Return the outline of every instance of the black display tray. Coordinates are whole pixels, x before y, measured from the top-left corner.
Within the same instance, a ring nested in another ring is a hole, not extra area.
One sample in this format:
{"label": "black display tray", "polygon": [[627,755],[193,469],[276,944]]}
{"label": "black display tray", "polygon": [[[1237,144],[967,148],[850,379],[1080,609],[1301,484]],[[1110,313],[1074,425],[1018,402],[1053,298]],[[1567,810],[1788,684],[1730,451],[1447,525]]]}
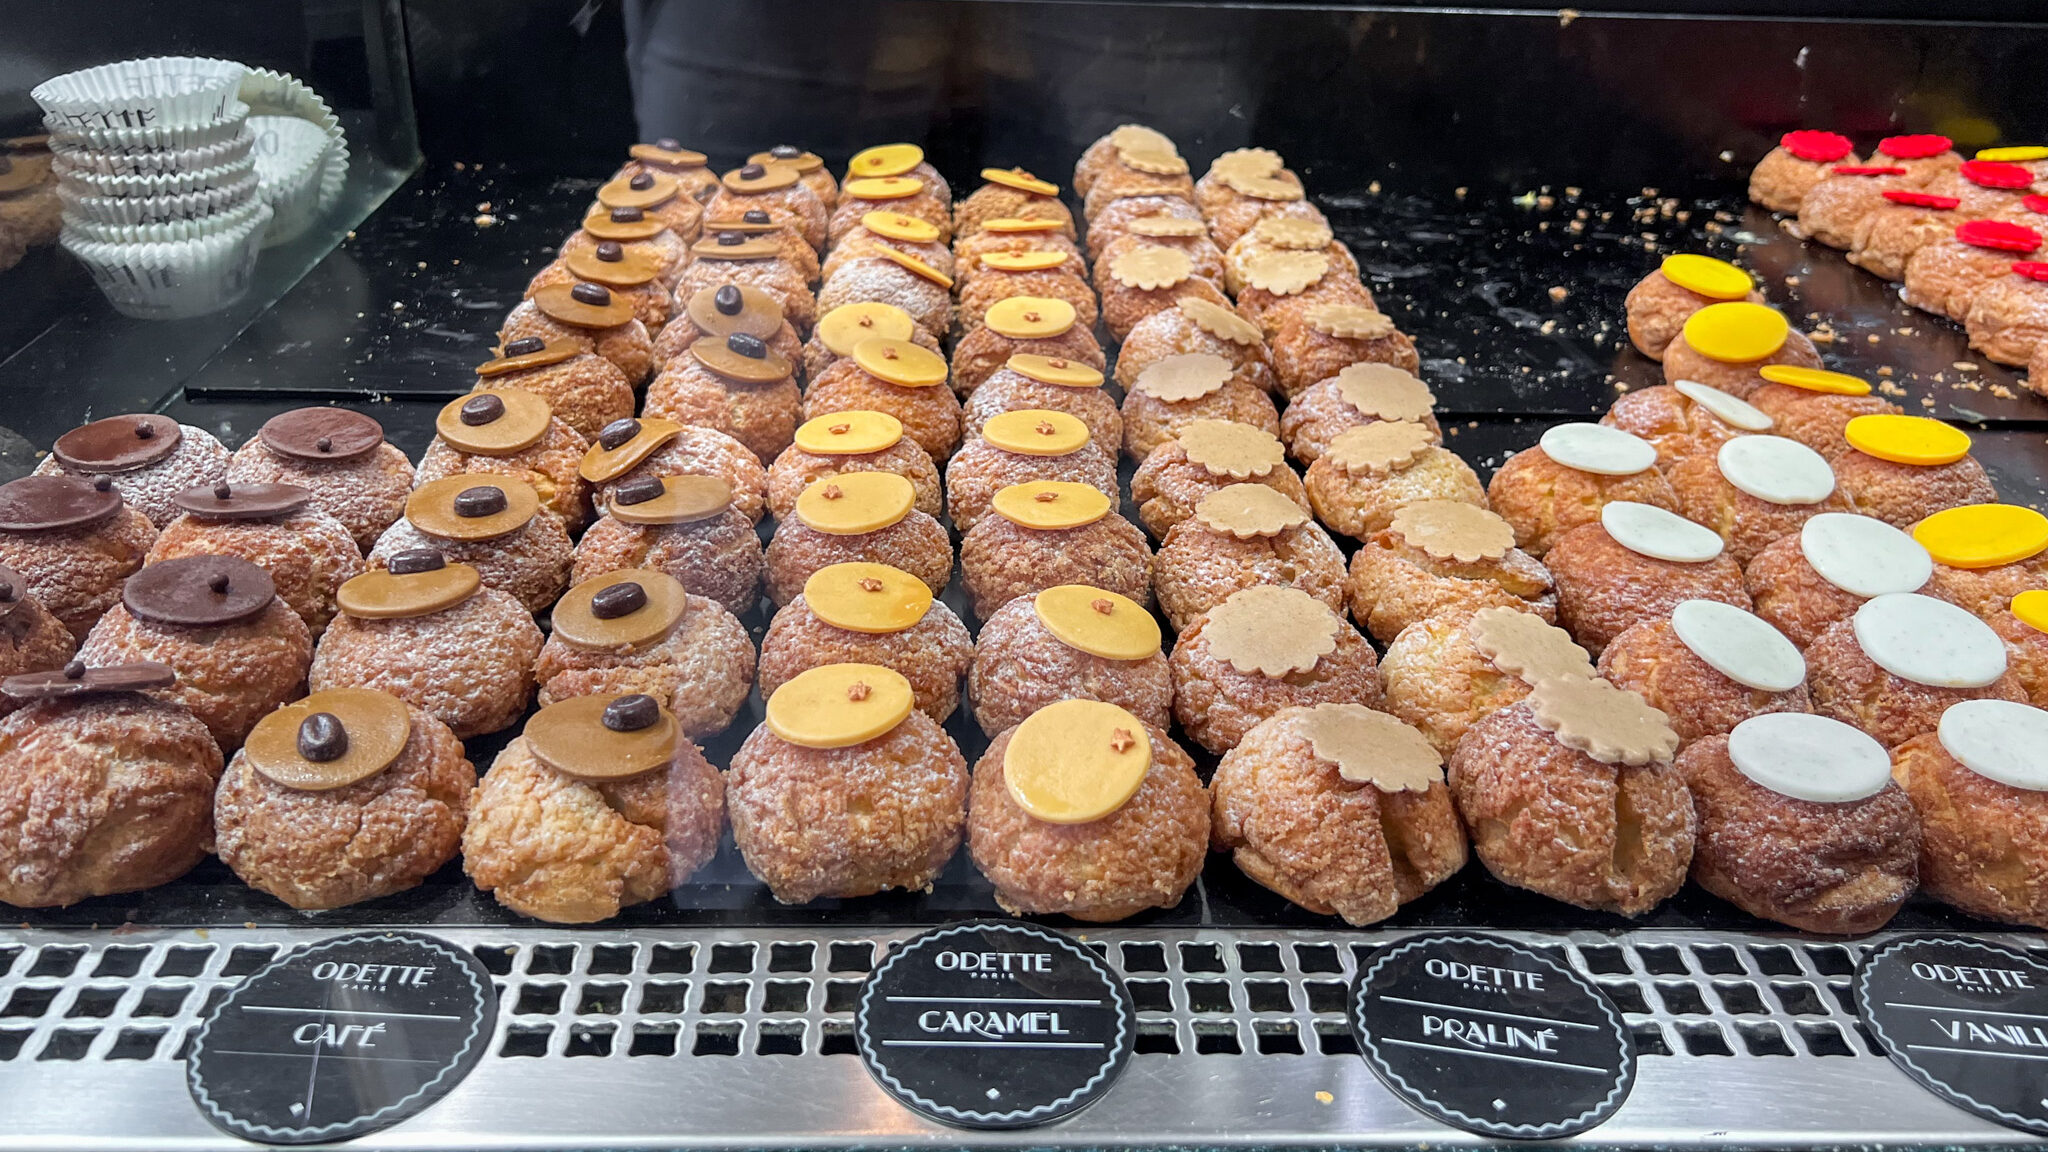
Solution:
{"label": "black display tray", "polygon": [[[1823,322],[1838,335],[1821,349],[1831,366],[1867,374],[1889,364],[1909,409],[1973,424],[1978,453],[2011,501],[2043,504],[2048,403],[2027,394],[2015,374],[1972,356],[1956,326],[1904,307],[1891,287],[1846,264],[1838,253],[1793,241],[1729,187],[1726,199],[1664,203],[1650,190],[1531,189],[1518,198],[1433,200],[1370,187],[1320,198],[1382,305],[1420,346],[1451,445],[1485,475],[1555,421],[1596,417],[1619,391],[1661,382],[1660,369],[1627,346],[1621,298],[1668,251],[1703,251],[1740,260],[1763,275],[1768,296],[1809,330]],[[503,316],[580,215],[599,179],[531,176],[500,167],[436,166],[416,177],[157,409],[239,444],[270,414],[302,403],[342,401],[378,416],[393,442],[417,459],[441,402],[470,388]],[[237,925],[349,926],[519,923],[471,885],[455,862],[409,893],[329,913],[301,914],[243,885],[211,859],[181,881],[147,892],[19,915],[25,927]],[[631,908],[607,925],[915,925],[999,913],[988,885],[961,854],[931,892],[780,906],[747,873],[728,837],[717,859],[668,899]],[[1580,910],[1497,883],[1476,863],[1390,921],[1398,926],[1618,930],[1635,925],[1769,932],[1772,928],[1691,887],[1639,921]],[[1336,922],[1296,908],[1247,880],[1219,853],[1177,908],[1136,917],[1132,925],[1324,927]],[[112,390],[84,388],[15,416],[13,423],[38,446],[89,414],[106,415]],[[1893,923],[1899,928],[1989,930],[1996,928],[1916,898]],[[721,766],[760,718],[759,695],[707,752]],[[987,743],[963,711],[948,724],[971,763]],[[509,735],[470,741],[470,757],[483,769]],[[757,643],[769,620],[765,602],[744,620]],[[958,583],[944,598],[965,620],[973,620]],[[1214,761],[1195,750],[1205,777]]]}

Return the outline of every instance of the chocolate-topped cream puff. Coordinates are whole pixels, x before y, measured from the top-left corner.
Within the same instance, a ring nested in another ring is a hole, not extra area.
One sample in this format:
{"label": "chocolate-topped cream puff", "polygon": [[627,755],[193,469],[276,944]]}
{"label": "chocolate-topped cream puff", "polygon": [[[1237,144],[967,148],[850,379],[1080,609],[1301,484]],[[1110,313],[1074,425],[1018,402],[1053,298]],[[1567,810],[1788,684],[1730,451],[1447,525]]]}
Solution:
{"label": "chocolate-topped cream puff", "polygon": [[523,715],[534,688],[532,668],[545,640],[530,611],[509,593],[485,586],[475,566],[448,561],[437,549],[393,553],[386,568],[369,571],[343,584],[337,594],[338,613],[317,645],[307,680],[314,692],[351,686],[390,692],[445,724],[464,740],[502,729]]}
{"label": "chocolate-topped cream puff", "polygon": [[1268,486],[1248,483],[1224,487],[1202,498],[1193,515],[1170,528],[1161,544],[1154,562],[1154,588],[1161,610],[1178,631],[1187,628],[1192,621],[1236,592],[1259,584],[1298,587],[1341,614],[1344,609],[1346,580],[1344,555],[1304,508]]}
{"label": "chocolate-topped cream puff", "polygon": [[1515,527],[1518,546],[1540,559],[1567,531],[1598,520],[1603,505],[1618,499],[1675,511],[1680,503],[1671,483],[1656,470],[1657,452],[1648,442],[1617,428],[1589,423],[1566,423],[1544,431],[1537,446],[1517,452],[1496,470],[1486,489],[1492,508]]}
{"label": "chocolate-topped cream puff", "polygon": [[969,802],[968,847],[975,864],[992,883],[997,904],[1013,915],[1063,914],[1091,923],[1114,922],[1153,908],[1174,908],[1202,871],[1210,843],[1209,799],[1189,755],[1164,732],[1111,703],[1072,699],[1055,703],[994,737],[974,769]]}
{"label": "chocolate-topped cream puff", "polygon": [[815,481],[796,500],[793,516],[779,522],[766,550],[767,592],[779,607],[796,598],[813,572],[832,564],[853,561],[883,563],[918,576],[935,595],[942,593],[952,577],[953,555],[950,537],[937,520],[915,508],[915,489],[909,480],[890,472],[858,472]]}
{"label": "chocolate-topped cream puff", "polygon": [[676,717],[684,735],[694,739],[715,734],[731,723],[751,689],[755,664],[754,647],[740,621],[713,600],[689,594],[675,578],[651,569],[618,569],[573,586],[553,608],[551,633],[534,666],[541,707],[577,696],[639,692],[651,695]]}
{"label": "chocolate-topped cream puff", "polygon": [[835,413],[859,410],[883,411],[899,420],[906,436],[924,449],[934,462],[944,462],[958,446],[961,433],[960,402],[946,385],[949,370],[944,357],[913,342],[872,337],[856,345],[853,356],[835,362],[811,383],[804,396],[804,420]]}
{"label": "chocolate-topped cream puff", "polygon": [[634,315],[651,334],[658,334],[670,319],[672,307],[671,285],[660,278],[666,262],[660,253],[645,248],[629,250],[623,242],[604,239],[587,250],[579,249],[560,256],[533,276],[524,292],[527,299],[550,287],[590,283],[604,286],[614,297],[631,303]]}
{"label": "chocolate-topped cream puff", "polygon": [[541,514],[539,497],[531,486],[512,476],[473,474],[452,476],[422,485],[407,501],[404,518],[387,529],[365,558],[368,569],[386,568],[397,553],[428,549],[442,553],[449,561],[474,565],[485,584],[509,592],[534,613],[549,607],[567,586],[573,547],[559,519]]}
{"label": "chocolate-topped cream puff", "polygon": [[1174,676],[1174,714],[1191,739],[1218,755],[1237,745],[1257,723],[1287,707],[1330,703],[1361,703],[1374,708],[1381,703],[1376,657],[1370,644],[1328,605],[1293,587],[1261,585],[1239,590],[1196,619],[1179,637],[1169,660]]}
{"label": "chocolate-topped cream puff", "polygon": [[1602,507],[1596,522],[1581,525],[1562,535],[1543,558],[1557,590],[1557,621],[1596,656],[1616,636],[1638,622],[1664,619],[1681,600],[1713,600],[1747,611],[1753,606],[1744,587],[1743,570],[1721,537],[1699,524],[1652,505],[1617,500]]}
{"label": "chocolate-topped cream puff", "polygon": [[418,485],[454,476],[479,473],[514,476],[535,488],[545,510],[558,517],[572,534],[580,530],[589,516],[589,486],[577,472],[590,441],[555,416],[546,398],[521,388],[507,387],[451,400],[436,417],[436,437],[423,454],[414,474]]}
{"label": "chocolate-topped cream puff", "polygon": [[[554,415],[582,436],[591,437],[612,421],[633,415],[636,402],[633,385],[613,363],[581,348],[573,340],[524,337],[507,342],[497,357],[478,366],[476,392],[489,392],[504,388],[519,388],[545,398]],[[664,333],[677,330],[673,323]]]}
{"label": "chocolate-topped cream puff", "polygon": [[599,284],[581,281],[571,284],[554,284],[537,291],[510,311],[497,334],[501,347],[526,338],[568,342],[580,351],[592,352],[612,363],[635,386],[646,379],[652,366],[652,335],[637,315],[634,301]]}
{"label": "chocolate-topped cream puff", "polygon": [[151,695],[173,688],[175,673],[160,663],[94,667],[73,661],[61,671],[12,676],[0,688],[19,707],[0,720],[0,817],[13,832],[0,840],[0,902],[18,907],[60,907],[93,897],[147,889],[174,880],[201,862],[212,837],[212,799],[223,756],[205,726],[180,704]]}
{"label": "chocolate-topped cream puff", "polygon": [[783,312],[781,303],[772,295],[755,286],[730,280],[699,288],[680,298],[675,318],[655,342],[654,351],[657,373],[666,369],[692,345],[705,338],[722,340],[735,335],[747,335],[762,341],[771,352],[793,363],[808,362],[805,348]]}
{"label": "chocolate-topped cream puff", "polygon": [[1192,353],[1166,357],[1153,362],[1128,386],[1122,410],[1125,456],[1142,463],[1158,446],[1176,438],[1182,428],[1199,421],[1227,421],[1252,427],[1276,438],[1280,431],[1280,416],[1268,394],[1240,378],[1226,358],[1210,353]]}
{"label": "chocolate-topped cream puff", "polygon": [[736,617],[749,612],[757,603],[764,564],[762,545],[751,520],[735,506],[730,485],[721,477],[641,475],[615,486],[604,512],[577,542],[570,581],[576,586],[618,569],[655,569],[677,580],[689,593],[715,601]]}
{"label": "chocolate-topped cream puff", "polygon": [[[58,670],[69,663],[76,648],[76,642],[64,625],[32,595],[24,575],[0,565],[0,679],[23,674]],[[0,692],[0,717],[22,707],[22,701]]]}
{"label": "chocolate-topped cream puff", "polygon": [[[732,285],[751,287],[773,298],[798,337],[810,331],[820,310],[810,286],[809,270],[787,258],[783,247],[771,236],[734,229],[722,229],[692,244],[692,262],[678,278],[674,294],[679,301],[688,301],[704,290]],[[809,252],[799,241],[796,248]]]}
{"label": "chocolate-topped cream puff", "polygon": [[89,666],[147,661],[169,665],[177,674],[177,684],[162,693],[204,723],[224,752],[237,748],[260,717],[302,694],[313,652],[312,637],[304,622],[276,594],[274,582],[264,569],[237,556],[199,555],[147,565],[123,584],[122,601],[103,616],[79,649],[79,659]]}
{"label": "chocolate-topped cream puff", "polygon": [[623,178],[628,179],[644,171],[663,173],[675,179],[682,194],[700,205],[711,198],[718,188],[718,177],[708,168],[708,157],[701,152],[683,147],[677,139],[664,137],[652,142],[635,143],[628,149],[629,159],[614,175],[614,179]]}
{"label": "chocolate-topped cream puff", "polygon": [[725,778],[735,841],[749,870],[783,903],[864,896],[891,889],[928,891],[958,847],[965,827],[969,781],[965,759],[943,727],[915,707],[913,689],[901,674],[878,665],[842,663],[815,667],[783,683],[767,700],[764,720],[735,753]]}
{"label": "chocolate-topped cream puff", "polygon": [[158,533],[147,518],[126,504],[106,475],[86,481],[69,477],[29,476],[0,485],[0,562],[23,576],[29,594],[53,614],[77,640],[82,640],[94,625],[120,598],[122,583],[141,567]]}
{"label": "chocolate-topped cream puff", "polygon": [[722,339],[700,339],[669,363],[648,387],[642,411],[649,418],[671,420],[679,424],[709,428],[726,433],[752,450],[764,466],[790,444],[803,402],[796,380],[797,363],[771,349],[760,338],[737,332]]}
{"label": "chocolate-topped cream puff", "polygon": [[317,637],[334,615],[336,589],[362,570],[362,556],[344,525],[312,505],[310,491],[295,485],[233,485],[225,482],[190,489],[176,497],[182,514],[165,526],[147,555],[147,564],[195,555],[233,555],[257,564],[270,574],[279,595]]}
{"label": "chocolate-topped cream puff", "polygon": [[1114,591],[1148,607],[1151,601],[1152,556],[1142,531],[1114,511],[1115,501],[1093,485],[1064,481],[1033,481],[1000,489],[990,500],[990,511],[960,541],[960,566],[977,617],[985,621],[1011,599],[1058,585],[1088,583]]}
{"label": "chocolate-topped cream puff", "polygon": [[1477,505],[1455,500],[1420,500],[1396,508],[1387,527],[1365,538],[1351,559],[1348,592],[1352,617],[1379,641],[1390,642],[1413,623],[1441,615],[1465,614],[1491,606],[1529,612],[1550,623],[1557,618],[1558,598],[1549,570],[1515,545],[1513,528],[1497,514]]}
{"label": "chocolate-topped cream puff", "polygon": [[1307,497],[1319,520],[1333,531],[1362,540],[1389,526],[1397,509],[1418,501],[1459,501],[1486,508],[1488,493],[1464,459],[1437,443],[1435,435],[1427,425],[1402,421],[1380,421],[1347,429],[1333,438],[1306,472],[1302,482]]}
{"label": "chocolate-topped cream puff", "polygon": [[1087,426],[1072,415],[1047,409],[1027,409],[995,415],[947,463],[944,480],[949,515],[955,529],[964,533],[990,512],[989,504],[995,492],[1010,485],[1034,481],[1071,481],[1093,485],[1113,500],[1119,497],[1115,459],[1096,445]]}
{"label": "chocolate-topped cream puff", "polygon": [[766,150],[749,155],[747,164],[765,164],[776,163],[792,168],[798,173],[800,182],[811,189],[828,212],[835,206],[838,194],[838,182],[830,172],[822,158],[816,154],[792,144],[777,144]]}
{"label": "chocolate-topped cream puff", "polygon": [[1465,835],[1443,777],[1440,755],[1415,729],[1382,712],[1349,702],[1284,709],[1258,724],[1220,760],[1212,781],[1214,840],[1248,877],[1308,910],[1360,927],[1383,920],[1459,871],[1468,859]]}
{"label": "chocolate-topped cream puff", "polygon": [[715,855],[725,820],[724,782],[696,745],[682,735],[676,719],[650,695],[587,695],[566,700],[536,714],[496,758],[473,793],[462,849],[465,871],[479,887],[515,913],[554,923],[593,923],[617,915],[623,908],[661,897],[690,878]]}
{"label": "chocolate-topped cream puff", "polygon": [[1130,496],[1147,531],[1160,538],[1173,526],[1193,514],[1203,498],[1219,489],[1245,482],[1267,485],[1306,509],[1311,503],[1301,479],[1285,463],[1284,449],[1275,435],[1253,425],[1217,420],[1197,420],[1181,426],[1174,437],[1154,449],[1132,475]]}
{"label": "chocolate-topped cream puff", "polygon": [[68,475],[89,481],[105,474],[126,502],[159,529],[180,514],[172,499],[180,492],[198,485],[212,485],[228,471],[230,453],[212,434],[153,413],[112,416],[83,425],[60,436],[36,469],[34,475]]}
{"label": "chocolate-topped cream puff", "polygon": [[1765,302],[1749,273],[1730,263],[1700,254],[1678,253],[1665,257],[1658,268],[1647,274],[1631,288],[1625,300],[1628,334],[1636,349],[1652,359],[1661,361],[1669,344],[1679,336],[1687,320],[1701,309],[1719,302],[1744,301],[1760,305]]}
{"label": "chocolate-topped cream puff", "polygon": [[1502,882],[1583,907],[1637,917],[1681,889],[1693,854],[1697,824],[1690,793],[1672,763],[1680,742],[1663,715],[1634,694],[1594,677],[1560,676],[1541,680],[1524,700],[1484,717],[1469,728],[1449,760],[1448,781],[1481,862]]}
{"label": "chocolate-topped cream puff", "polygon": [[815,252],[826,248],[828,209],[794,165],[748,163],[722,174],[718,190],[704,206],[705,232],[714,232],[721,222],[741,219],[748,211],[762,211],[795,229]]}
{"label": "chocolate-topped cream puff", "polygon": [[372,900],[414,887],[456,855],[476,774],[461,743],[444,723],[392,695],[370,689],[346,688],[316,693],[265,716],[227,766],[213,801],[215,851],[243,882],[300,910],[330,909]]}
{"label": "chocolate-topped cream puff", "polygon": [[312,504],[343,522],[360,548],[368,551],[382,532],[401,517],[415,482],[415,471],[405,454],[384,439],[383,428],[374,418],[343,408],[311,407],[288,411],[270,419],[234,455],[224,478],[232,484],[295,484],[312,491]]}
{"label": "chocolate-topped cream puff", "polygon": [[1101,700],[1129,710],[1151,727],[1163,730],[1170,724],[1173,687],[1170,665],[1161,648],[1162,630],[1152,613],[1132,599],[1106,589],[1074,583],[1015,597],[982,621],[969,678],[969,696],[975,720],[984,733],[993,737],[1050,704],[1067,699]]}
{"label": "chocolate-topped cream puff", "polygon": [[701,155],[685,149],[665,149],[636,144],[639,152],[611,179],[597,189],[593,210],[635,208],[658,220],[679,235],[694,239],[704,217],[703,201],[698,194],[703,182],[697,165],[690,160],[702,161]]}
{"label": "chocolate-topped cream puff", "polygon": [[960,681],[972,661],[975,647],[960,619],[916,576],[885,564],[847,562],[820,568],[805,581],[804,591],[776,613],[763,640],[760,657],[760,687],[765,696],[810,668],[837,663],[867,663],[894,669],[911,684],[917,708],[942,724],[958,706]]}
{"label": "chocolate-topped cream puff", "polygon": [[767,471],[751,450],[727,434],[710,429],[678,425],[675,421],[626,417],[602,428],[579,466],[579,475],[592,485],[593,504],[600,510],[613,503],[617,488],[644,477],[713,476],[725,481],[731,492],[733,505],[756,523],[767,513]]}
{"label": "chocolate-topped cream puff", "polygon": [[[783,272],[769,273],[757,267],[754,271],[764,275],[775,275],[793,287],[798,280],[807,288],[820,280],[822,269],[818,251],[811,246],[801,231],[787,217],[780,219],[764,209],[756,207],[740,212],[735,219],[728,210],[721,210],[722,219],[707,222],[706,236],[692,247],[692,255],[720,259],[730,245],[766,242],[776,247],[776,263],[785,264],[795,280],[784,278]],[[706,239],[719,246],[714,254]],[[744,239],[731,239],[734,233]]]}
{"label": "chocolate-topped cream puff", "polygon": [[657,281],[671,289],[689,259],[689,244],[696,238],[694,234],[686,236],[670,229],[666,222],[638,208],[596,209],[586,214],[579,228],[567,237],[558,249],[558,257],[565,259],[573,255],[586,259],[594,256],[599,246],[608,242],[621,245],[625,253],[654,260]]}

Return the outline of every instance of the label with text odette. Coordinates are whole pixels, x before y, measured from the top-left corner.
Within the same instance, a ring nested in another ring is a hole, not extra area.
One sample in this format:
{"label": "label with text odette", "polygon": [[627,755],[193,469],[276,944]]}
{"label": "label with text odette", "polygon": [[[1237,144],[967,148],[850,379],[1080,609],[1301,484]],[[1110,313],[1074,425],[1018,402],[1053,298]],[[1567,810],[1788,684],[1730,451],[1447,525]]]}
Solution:
{"label": "label with text odette", "polygon": [[2016,951],[1988,943],[1946,938],[1897,940],[1874,949],[1861,963],[1854,986],[1857,1007],[1891,1060],[1917,1082],[1949,1102],[2001,1124],[2048,1135],[2048,968]]}

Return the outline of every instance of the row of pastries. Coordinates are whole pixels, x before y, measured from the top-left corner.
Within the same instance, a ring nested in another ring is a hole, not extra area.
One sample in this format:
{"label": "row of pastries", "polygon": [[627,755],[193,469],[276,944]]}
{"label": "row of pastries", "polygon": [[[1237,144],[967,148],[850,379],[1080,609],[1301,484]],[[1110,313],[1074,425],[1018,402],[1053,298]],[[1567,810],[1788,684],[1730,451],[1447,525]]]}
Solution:
{"label": "row of pastries", "polygon": [[[1371,924],[1458,871],[1472,851],[1503,881],[1592,908],[1643,913],[1693,878],[1751,912],[1819,931],[1880,925],[1915,886],[1981,915],[2040,923],[2048,893],[2007,883],[1997,851],[2048,851],[1981,831],[2021,824],[2048,647],[2018,595],[2042,585],[2048,520],[2002,504],[1955,429],[1905,416],[1831,372],[1732,265],[1675,256],[1629,295],[1630,332],[1661,330],[1668,385],[1622,397],[1600,423],[1556,427],[1482,483],[1444,441],[1416,357],[1280,156],[1254,148],[1224,154],[1198,181],[1169,139],[1129,125],[1090,146],[1073,174],[1080,220],[1050,181],[1000,168],[961,200],[914,145],[866,149],[835,179],[815,155],[779,147],[721,175],[674,141],[638,146],[507,319],[473,393],[448,404],[417,467],[366,417],[335,408],[284,413],[235,451],[162,417],[113,417],[68,434],[36,477],[0,488],[0,547],[18,639],[0,755],[21,766],[9,805],[95,811],[94,819],[38,822],[6,869],[8,903],[54,905],[171,880],[213,850],[248,883],[300,908],[328,908],[403,891],[454,857],[507,908],[551,921],[595,921],[670,891],[711,859],[728,824],[747,867],[789,903],[929,887],[963,843],[1007,911],[1109,921],[1178,902],[1213,846],[1258,882],[1313,911]],[[766,717],[721,772],[696,745],[731,725],[758,682]],[[477,783],[460,741],[526,722]],[[941,723],[964,705],[991,741],[972,769]],[[776,610],[758,652],[741,621],[765,594]],[[977,629],[937,599],[959,570]],[[1206,785],[1176,735],[1222,757]],[[1134,461],[1126,520],[1116,457]],[[177,776],[113,772],[128,759]]]}

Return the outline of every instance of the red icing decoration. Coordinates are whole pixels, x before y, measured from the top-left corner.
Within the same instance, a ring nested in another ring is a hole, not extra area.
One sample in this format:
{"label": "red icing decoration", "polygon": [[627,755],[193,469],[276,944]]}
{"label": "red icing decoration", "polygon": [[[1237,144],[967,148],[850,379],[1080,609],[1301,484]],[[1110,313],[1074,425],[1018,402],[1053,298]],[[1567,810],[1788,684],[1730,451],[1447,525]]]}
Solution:
{"label": "red icing decoration", "polygon": [[1952,142],[1948,137],[1934,134],[1920,134],[1888,137],[1880,142],[1877,149],[1881,154],[1896,159],[1918,159],[1934,157],[1952,149]]}
{"label": "red icing decoration", "polygon": [[1956,208],[1960,203],[1959,197],[1948,196],[1909,190],[1899,190],[1895,189],[1882,192],[1884,198],[1894,203],[1911,206],[1943,210]]}
{"label": "red icing decoration", "polygon": [[1838,160],[1851,153],[1853,146],[1849,138],[1837,133],[1818,130],[1800,130],[1786,133],[1781,139],[1781,146],[1793,156],[1810,162],[1825,163]]}
{"label": "red icing decoration", "polygon": [[1902,175],[1906,174],[1907,169],[1896,166],[1864,166],[1838,165],[1831,169],[1832,175],[1845,176],[1864,176],[1868,177]]}
{"label": "red icing decoration", "polygon": [[2025,168],[2015,163],[1972,160],[1963,162],[1959,169],[1960,175],[1972,183],[1984,188],[2012,190],[2028,188],[2033,184],[2033,175]]}
{"label": "red icing decoration", "polygon": [[2038,281],[2048,282],[2048,262],[2030,261],[2021,261],[2011,264],[2011,271],[2022,277]]}
{"label": "red icing decoration", "polygon": [[1969,221],[1957,227],[1955,234],[1957,240],[1976,247],[1995,250],[2029,253],[2036,251],[2042,243],[2040,234],[2030,228],[2009,222],[1989,220]]}
{"label": "red icing decoration", "polygon": [[2026,210],[2039,214],[2048,214],[2048,196],[2034,194],[2022,197],[2021,204]]}

